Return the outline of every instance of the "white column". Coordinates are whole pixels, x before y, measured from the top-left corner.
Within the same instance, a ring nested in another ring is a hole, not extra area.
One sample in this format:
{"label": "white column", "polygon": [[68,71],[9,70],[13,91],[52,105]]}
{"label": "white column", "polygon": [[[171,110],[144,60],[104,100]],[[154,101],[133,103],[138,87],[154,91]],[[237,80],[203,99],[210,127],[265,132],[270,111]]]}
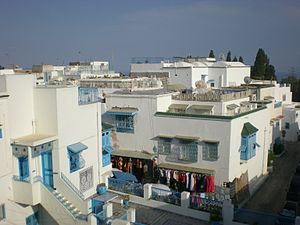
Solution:
{"label": "white column", "polygon": [[151,198],[152,194],[152,185],[150,184],[145,184],[144,187],[144,199],[148,199],[147,200]]}
{"label": "white column", "polygon": [[185,191],[181,193],[181,207],[185,208],[189,208],[190,202],[190,193]]}
{"label": "white column", "polygon": [[107,215],[106,215],[108,218],[113,216],[113,204],[112,203],[108,203],[104,205],[103,208],[105,211],[106,209]]}
{"label": "white column", "polygon": [[223,205],[222,211],[223,223],[226,224],[231,224],[233,220],[234,212],[234,207],[230,200],[224,200]]}
{"label": "white column", "polygon": [[129,208],[127,211],[127,221],[131,222],[135,222],[136,218],[136,209],[134,208]]}

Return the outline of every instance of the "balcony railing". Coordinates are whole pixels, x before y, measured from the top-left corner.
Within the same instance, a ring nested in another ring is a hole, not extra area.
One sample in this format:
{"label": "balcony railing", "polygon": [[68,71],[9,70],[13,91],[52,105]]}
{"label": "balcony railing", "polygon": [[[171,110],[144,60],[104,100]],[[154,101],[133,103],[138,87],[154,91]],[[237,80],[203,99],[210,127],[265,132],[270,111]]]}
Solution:
{"label": "balcony railing", "polygon": [[78,104],[81,105],[89,104],[102,101],[99,95],[98,89],[96,88],[83,88],[79,87],[78,90]]}
{"label": "balcony railing", "polygon": [[113,178],[109,178],[108,181],[108,188],[113,190],[117,191],[134,195],[142,197],[144,196],[143,185],[139,183],[135,183],[127,181],[117,179]]}
{"label": "balcony railing", "polygon": [[111,162],[111,155],[109,154],[104,154],[103,152],[102,159],[102,163],[103,167],[108,166]]}
{"label": "balcony railing", "polygon": [[69,188],[75,193],[83,200],[84,200],[84,196],[82,192],[76,188],[74,184],[61,172],[61,177],[62,179]]}
{"label": "balcony railing", "polygon": [[167,203],[177,205],[181,205],[181,194],[180,192],[176,192],[171,190],[166,190],[152,187],[152,192],[151,199],[158,201],[166,202]]}

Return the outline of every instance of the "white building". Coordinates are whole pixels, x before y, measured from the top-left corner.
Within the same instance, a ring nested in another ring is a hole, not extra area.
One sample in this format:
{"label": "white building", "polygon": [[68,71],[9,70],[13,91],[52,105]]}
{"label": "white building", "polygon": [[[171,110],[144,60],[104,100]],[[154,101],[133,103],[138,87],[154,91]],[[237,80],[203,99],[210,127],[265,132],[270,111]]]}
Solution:
{"label": "white building", "polygon": [[198,61],[182,60],[177,60],[170,62],[166,61],[162,61],[159,63],[132,63],[130,72],[133,77],[146,75],[148,76],[152,74],[152,76],[160,76],[163,74],[168,77],[168,84],[183,84],[187,88],[195,88],[195,83],[200,80],[205,81],[210,87],[221,88],[219,87],[238,86],[244,83],[244,79],[246,76],[250,76],[250,66],[244,64],[240,62],[235,62],[217,61],[211,58],[205,58]]}
{"label": "white building", "polygon": [[115,124],[117,135],[112,145],[118,150],[114,152],[114,166],[120,169],[120,159],[123,165],[128,164],[130,159],[142,161],[142,166],[146,165],[152,169],[157,163],[159,168],[178,171],[191,172],[201,175],[213,176],[216,188],[231,187],[238,194],[240,190],[238,188],[246,187],[252,194],[260,180],[267,172],[267,165],[268,153],[275,140],[274,135],[280,137],[281,131],[277,133],[273,129],[275,119],[282,120],[282,105],[290,103],[291,99],[291,93],[289,87],[281,87],[276,84],[237,88],[209,89],[182,94],[176,93],[170,93],[163,89],[143,91],[119,91],[106,95],[106,106],[107,110],[103,119]]}
{"label": "white building", "polygon": [[[95,206],[92,200],[95,196],[97,185],[101,182],[106,182],[111,173],[111,162],[107,159],[111,152],[106,152],[104,157],[102,146],[101,104],[97,92],[82,90],[76,86],[51,86],[35,87],[35,75],[27,74],[0,75],[0,152],[3,162],[0,167],[0,188],[1,192],[0,205],[0,221],[3,216],[8,224],[36,224],[38,220],[40,224],[98,224],[93,212]],[[103,202],[103,208],[107,207],[111,209],[111,203]]]}

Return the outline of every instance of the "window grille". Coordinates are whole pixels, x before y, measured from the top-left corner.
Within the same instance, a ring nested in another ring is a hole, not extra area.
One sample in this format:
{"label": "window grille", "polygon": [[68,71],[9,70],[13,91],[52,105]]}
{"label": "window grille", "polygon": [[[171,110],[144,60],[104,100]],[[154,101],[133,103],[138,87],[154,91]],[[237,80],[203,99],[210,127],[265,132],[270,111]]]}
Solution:
{"label": "window grille", "polygon": [[204,142],[202,159],[208,161],[214,161],[218,160],[218,143],[214,143]]}

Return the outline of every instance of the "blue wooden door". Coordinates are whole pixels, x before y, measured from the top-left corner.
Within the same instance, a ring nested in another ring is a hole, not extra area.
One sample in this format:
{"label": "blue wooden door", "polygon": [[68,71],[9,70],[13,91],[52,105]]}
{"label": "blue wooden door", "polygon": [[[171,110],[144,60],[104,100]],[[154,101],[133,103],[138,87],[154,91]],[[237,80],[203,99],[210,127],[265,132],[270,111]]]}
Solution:
{"label": "blue wooden door", "polygon": [[42,165],[43,179],[43,183],[48,186],[53,187],[53,172],[52,157],[52,153],[51,151],[47,151],[49,152],[42,153]]}
{"label": "blue wooden door", "polygon": [[27,180],[25,179],[29,177],[29,172],[28,157],[20,157],[19,160],[19,167],[20,179],[23,180]]}

